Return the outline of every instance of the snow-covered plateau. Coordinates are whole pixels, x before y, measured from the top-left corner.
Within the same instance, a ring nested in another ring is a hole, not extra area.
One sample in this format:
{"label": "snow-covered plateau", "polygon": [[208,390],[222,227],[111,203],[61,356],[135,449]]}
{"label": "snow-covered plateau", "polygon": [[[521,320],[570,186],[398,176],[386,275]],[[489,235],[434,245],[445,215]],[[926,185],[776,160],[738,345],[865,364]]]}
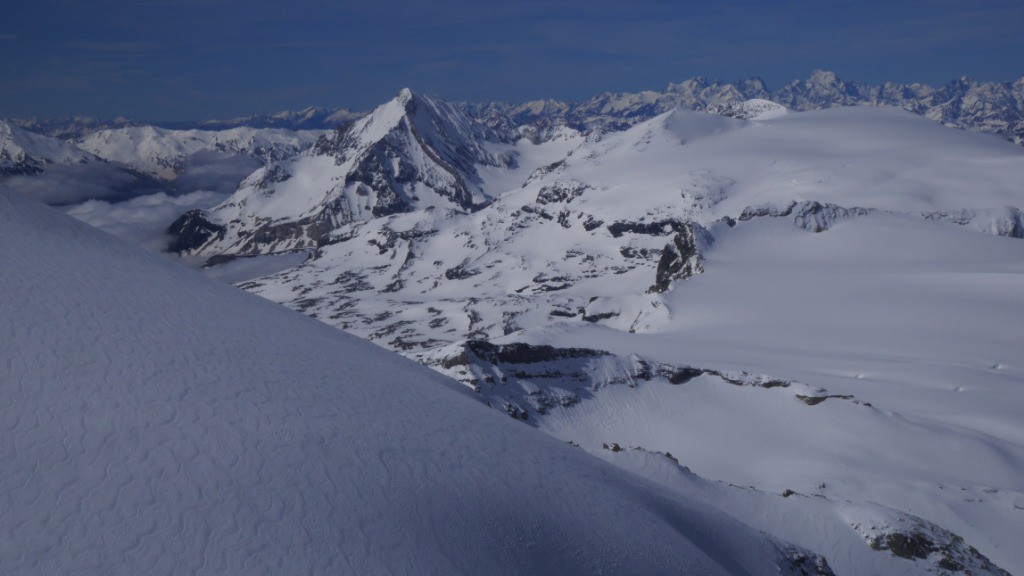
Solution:
{"label": "snow-covered plateau", "polygon": [[[22,379],[55,379],[102,370],[87,398],[118,399],[117,410],[151,410],[152,442],[170,451],[202,441],[177,430],[212,430],[214,455],[190,448],[219,494],[238,494],[232,470],[256,470],[273,487],[299,485],[295,498],[321,504],[334,492],[362,498],[351,524],[328,533],[358,540],[362,566],[402,570],[405,561],[378,557],[380,544],[423,557],[440,571],[668,573],[827,572],[820,555],[837,574],[1024,574],[1024,284],[1024,150],[998,136],[955,130],[904,109],[861,106],[798,111],[765,97],[708,102],[705,113],[677,107],[653,114],[663,96],[610,99],[583,122],[580,110],[549,101],[524,108],[469,108],[403,89],[394,99],[291,154],[269,157],[218,204],[186,211],[167,225],[169,251],[206,274],[380,345],[451,378],[431,374],[394,355],[200,277],[173,262],[174,255],[144,256],[17,198],[8,199],[4,269],[26,270],[24,281],[12,274],[2,320],[22,330],[7,366]],[[276,532],[251,527],[268,515],[285,524],[313,509],[324,531],[352,512],[288,504],[222,509],[193,503],[205,486],[167,505],[209,519],[241,510],[249,516],[204,531],[212,548],[233,550]],[[78,314],[77,296],[30,288],[71,289],[59,274],[85,275],[83,266],[125,288],[96,290],[109,313],[69,320],[48,333],[46,318]],[[378,484],[408,487],[420,473],[437,475],[414,501],[392,502]],[[95,449],[54,441],[69,454],[147,460],[135,450],[125,457],[104,441]],[[36,502],[68,489],[85,501],[108,490],[68,479]],[[33,342],[59,337],[90,352],[56,354]],[[234,423],[283,431],[253,438],[218,432]],[[53,420],[91,409],[90,401],[72,398],[67,408],[46,411]],[[373,462],[354,479],[331,474],[364,456]],[[350,563],[344,547],[323,549],[324,566]],[[452,530],[419,532],[452,506]],[[474,552],[453,556],[446,535],[471,540]],[[484,502],[513,520],[479,524]],[[280,538],[278,561],[322,532],[311,531],[297,545]],[[403,511],[394,524],[366,521],[376,510]],[[40,467],[20,462],[12,470],[32,476]],[[235,568],[227,551],[214,573]],[[820,88],[836,78],[816,76],[807,90]],[[569,557],[552,552],[574,541]],[[11,454],[33,459],[17,444]]]}

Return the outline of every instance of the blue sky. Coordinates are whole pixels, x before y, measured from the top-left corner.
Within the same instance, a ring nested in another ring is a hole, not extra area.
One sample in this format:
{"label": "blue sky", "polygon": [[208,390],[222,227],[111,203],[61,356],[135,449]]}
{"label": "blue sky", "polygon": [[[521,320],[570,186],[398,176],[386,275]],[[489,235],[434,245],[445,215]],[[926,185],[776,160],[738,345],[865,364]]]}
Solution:
{"label": "blue sky", "polygon": [[887,80],[941,84],[964,74],[980,80],[1011,80],[1024,74],[1024,2],[1018,0],[756,1],[570,0],[437,0],[430,2],[383,0],[360,2],[316,0],[10,0],[0,15],[0,117],[81,115],[170,120],[226,117],[319,105],[369,109],[405,87],[455,100],[525,100],[543,97],[577,100],[605,91],[654,89],[698,75],[730,81],[760,75],[772,89],[819,68],[833,70],[845,79],[879,82]]}

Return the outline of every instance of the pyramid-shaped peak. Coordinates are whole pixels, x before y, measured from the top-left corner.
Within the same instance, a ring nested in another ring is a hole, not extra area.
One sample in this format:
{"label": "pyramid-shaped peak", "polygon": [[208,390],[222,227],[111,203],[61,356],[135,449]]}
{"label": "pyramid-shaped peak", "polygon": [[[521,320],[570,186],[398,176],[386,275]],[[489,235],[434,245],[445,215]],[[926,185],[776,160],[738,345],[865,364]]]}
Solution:
{"label": "pyramid-shaped peak", "polygon": [[401,102],[407,102],[412,100],[416,98],[416,95],[409,87],[403,88],[396,94],[395,99]]}
{"label": "pyramid-shaped peak", "polygon": [[396,105],[405,110],[408,115],[415,115],[418,110],[425,106],[431,109],[447,108],[447,104],[442,98],[429,96],[422,94],[407,87],[402,89],[387,103],[383,106]]}
{"label": "pyramid-shaped peak", "polygon": [[377,141],[392,130],[404,126],[415,129],[421,137],[431,140],[431,136],[436,136],[436,141],[464,141],[466,147],[477,148],[476,140],[489,138],[483,127],[476,124],[462,112],[442,99],[417,93],[408,88],[403,88],[389,101],[379,106],[364,118],[356,122],[350,134],[364,141]]}

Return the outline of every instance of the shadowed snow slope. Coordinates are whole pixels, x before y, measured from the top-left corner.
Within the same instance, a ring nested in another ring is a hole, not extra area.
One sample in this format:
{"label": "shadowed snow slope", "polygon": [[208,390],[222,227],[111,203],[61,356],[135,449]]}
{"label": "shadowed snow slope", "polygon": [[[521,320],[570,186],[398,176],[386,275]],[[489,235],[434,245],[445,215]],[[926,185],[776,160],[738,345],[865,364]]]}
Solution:
{"label": "shadowed snow slope", "polygon": [[57,212],[12,195],[0,198],[0,341],[0,383],[4,408],[0,414],[0,498],[0,572],[7,574],[282,573],[625,573],[756,574],[799,573],[800,553],[703,505],[674,499],[648,483],[488,410],[447,378],[337,330],[182,269],[179,265],[128,247]]}

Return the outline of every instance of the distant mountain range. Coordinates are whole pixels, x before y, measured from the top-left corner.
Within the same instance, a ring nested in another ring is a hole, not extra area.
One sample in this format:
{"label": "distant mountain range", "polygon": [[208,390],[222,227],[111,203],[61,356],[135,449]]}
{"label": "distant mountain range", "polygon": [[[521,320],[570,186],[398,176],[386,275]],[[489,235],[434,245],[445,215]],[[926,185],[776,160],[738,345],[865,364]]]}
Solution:
{"label": "distant mountain range", "polygon": [[8,118],[7,122],[33,132],[64,140],[79,140],[97,131],[136,127],[149,126],[171,130],[192,130],[219,131],[242,127],[262,129],[267,128],[276,128],[296,131],[332,129],[361,117],[364,114],[343,108],[331,108],[309,107],[298,111],[283,111],[271,114],[246,116],[229,119],[217,119],[190,121],[147,121],[120,117],[115,119],[101,119],[89,117],[41,118]]}
{"label": "distant mountain range", "polygon": [[1002,135],[1018,144],[1024,144],[1024,76],[1009,82],[977,82],[963,76],[938,88],[918,83],[905,84],[888,82],[878,85],[842,80],[833,72],[815,70],[807,80],[795,80],[772,92],[760,78],[729,83],[697,77],[669,86],[661,92],[649,91],[634,93],[604,93],[580,103],[570,103],[554,100],[540,100],[519,104],[501,103],[463,104],[467,113],[492,125],[502,123],[548,125],[564,124],[577,129],[600,127],[619,129],[650,118],[658,114],[681,107],[694,110],[728,114],[736,105],[750,99],[761,99],[779,103],[794,111],[804,111],[845,106],[886,106],[903,108],[949,126]]}
{"label": "distant mountain range", "polygon": [[[556,100],[539,100],[522,103],[492,102],[456,104],[468,115],[491,126],[520,126],[528,123],[541,129],[564,124],[576,129],[621,129],[678,107],[727,114],[738,104],[751,99],[763,99],[781,104],[792,110],[803,111],[844,106],[886,106],[903,108],[949,126],[1002,135],[1018,144],[1024,144],[1024,76],[1005,82],[978,82],[964,76],[938,87],[917,83],[886,83],[879,85],[843,80],[833,72],[815,70],[807,80],[795,80],[776,90],[770,90],[762,79],[756,78],[729,83],[697,77],[678,83],[670,83],[665,90],[630,93],[603,93],[585,101],[573,103]],[[301,110],[218,120],[163,122],[126,119],[102,120],[93,118],[33,119],[10,119],[11,123],[32,131],[63,139],[78,139],[98,130],[143,125],[182,130],[188,129],[219,130],[241,127],[305,130],[331,129],[352,122],[365,114],[344,108],[325,108],[312,107]]]}

